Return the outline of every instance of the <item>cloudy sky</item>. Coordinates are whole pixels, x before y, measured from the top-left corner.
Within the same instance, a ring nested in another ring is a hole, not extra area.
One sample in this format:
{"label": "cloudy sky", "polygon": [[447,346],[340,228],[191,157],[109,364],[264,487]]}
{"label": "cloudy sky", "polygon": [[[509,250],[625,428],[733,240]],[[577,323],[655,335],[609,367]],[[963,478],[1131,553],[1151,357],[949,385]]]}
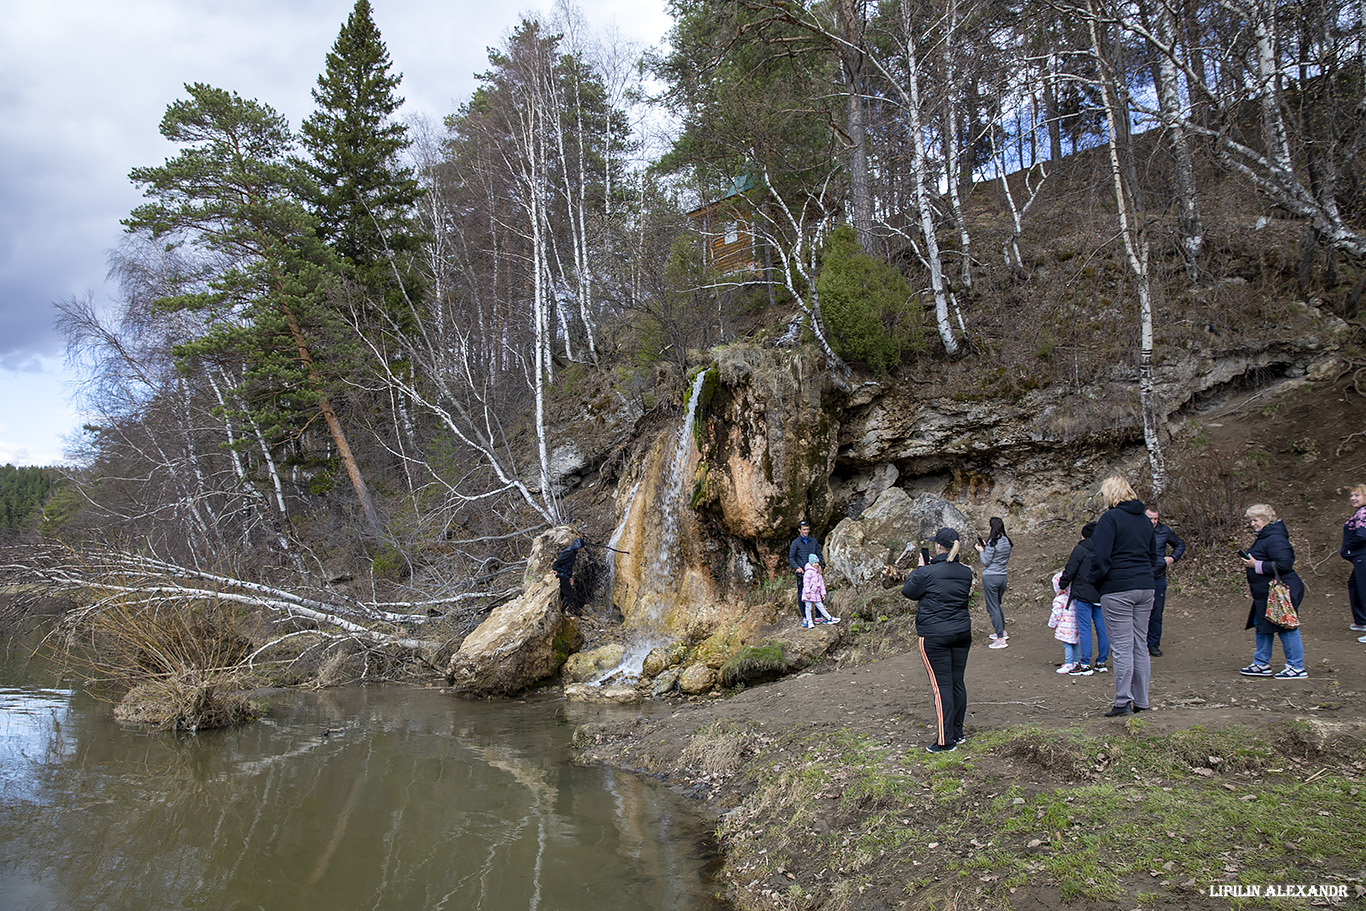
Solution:
{"label": "cloudy sky", "polygon": [[[117,289],[106,284],[107,253],[121,237],[120,221],[141,198],[126,178],[132,167],[158,164],[176,152],[157,132],[166,104],[184,95],[184,83],[205,82],[272,105],[296,127],[312,111],[311,90],[353,0],[0,0],[0,463],[48,465],[63,461],[63,437],[76,433],[83,421],[71,399],[77,379],[65,367],[64,342],[53,329],[54,301],[88,294],[107,302]],[[374,17],[402,79],[403,113],[439,118],[454,109],[473,90],[473,73],[487,69],[486,48],[499,45],[524,14],[549,14],[552,0],[531,0],[523,6],[476,0],[371,0]],[[613,32],[642,46],[658,44],[671,23],[662,0],[576,0],[583,17],[594,32]]]}

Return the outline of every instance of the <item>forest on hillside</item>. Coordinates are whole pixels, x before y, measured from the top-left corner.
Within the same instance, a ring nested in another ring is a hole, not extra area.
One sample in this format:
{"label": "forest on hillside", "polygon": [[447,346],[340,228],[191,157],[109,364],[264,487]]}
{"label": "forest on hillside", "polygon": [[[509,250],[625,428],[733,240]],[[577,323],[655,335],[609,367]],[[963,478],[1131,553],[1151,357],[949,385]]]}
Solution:
{"label": "forest on hillside", "polygon": [[[68,543],[96,541],[182,567],[228,567],[236,578],[328,577],[362,567],[373,583],[403,583],[422,570],[423,597],[459,597],[508,588],[530,535],[576,516],[565,452],[581,397],[604,396],[636,415],[667,406],[654,387],[660,369],[687,371],[698,350],[743,337],[816,347],[838,375],[896,376],[959,363],[1017,384],[1039,374],[1038,358],[1073,364],[1074,381],[1085,383],[1085,346],[1101,361],[1133,363],[1145,390],[1155,349],[1177,324],[1229,333],[1267,319],[1252,299],[1297,294],[1355,318],[1366,281],[1361,149],[1366,139],[1366,26],[1361,5],[1331,0],[674,0],[668,45],[644,55],[592,33],[572,9],[524,20],[488,58],[474,93],[439,124],[398,121],[401,61],[391,60],[367,0],[357,0],[317,78],[314,113],[295,130],[264,100],[192,81],[168,106],[160,128],[173,151],[129,175],[144,194],[111,261],[122,292],[112,319],[84,297],[58,303],[71,353],[84,364],[89,425],[74,470],[46,507],[46,533]],[[1094,331],[1076,331],[1080,306],[1102,311]],[[669,124],[662,146],[642,125]]]}

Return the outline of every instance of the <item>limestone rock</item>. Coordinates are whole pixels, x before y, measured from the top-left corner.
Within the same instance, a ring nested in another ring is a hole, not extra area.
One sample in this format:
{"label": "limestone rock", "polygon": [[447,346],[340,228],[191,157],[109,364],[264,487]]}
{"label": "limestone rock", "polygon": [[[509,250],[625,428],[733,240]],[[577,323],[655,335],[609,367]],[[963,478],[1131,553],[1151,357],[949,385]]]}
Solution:
{"label": "limestone rock", "polygon": [[677,690],[681,674],[681,667],[668,667],[654,678],[651,688],[651,694],[655,697],[661,697],[669,694]]}
{"label": "limestone rock", "polygon": [[566,680],[574,683],[587,682],[598,676],[604,671],[612,669],[622,662],[626,648],[620,644],[611,644],[590,651],[575,653],[567,658],[561,673]]}
{"label": "limestone rock", "polygon": [[715,672],[705,664],[693,664],[682,671],[679,680],[679,690],[686,695],[697,695],[708,691],[714,686],[716,677]]}
{"label": "limestone rock", "polygon": [[548,574],[518,598],[500,606],[465,639],[449,664],[447,677],[451,684],[475,695],[496,696],[514,695],[556,672],[570,652],[579,645],[580,635],[576,624],[560,612],[558,581]]}
{"label": "limestone rock", "polygon": [[933,552],[932,538],[939,528],[947,526],[956,529],[963,538],[962,552],[964,561],[974,552],[970,542],[975,541],[975,533],[968,518],[947,500],[929,495],[922,495],[913,499],[902,489],[893,487],[884,491],[858,519],[846,518],[837,525],[824,542],[828,576],[845,580],[858,587],[878,581],[885,566],[896,562],[905,554],[911,567],[916,563],[915,550],[923,544]]}
{"label": "limestone rock", "polygon": [[763,539],[789,534],[801,518],[808,517],[819,527],[828,521],[832,511],[830,480],[835,460],[839,430],[837,396],[814,354],[792,354],[768,348],[733,345],[720,350],[717,362],[719,381],[705,411],[706,427],[700,443],[706,475],[694,503],[719,515],[728,533],[742,538]]}
{"label": "limestone rock", "polygon": [[613,704],[634,704],[642,701],[642,695],[635,687],[621,685],[599,686],[583,683],[572,683],[565,687],[564,694],[567,700],[574,702]]}

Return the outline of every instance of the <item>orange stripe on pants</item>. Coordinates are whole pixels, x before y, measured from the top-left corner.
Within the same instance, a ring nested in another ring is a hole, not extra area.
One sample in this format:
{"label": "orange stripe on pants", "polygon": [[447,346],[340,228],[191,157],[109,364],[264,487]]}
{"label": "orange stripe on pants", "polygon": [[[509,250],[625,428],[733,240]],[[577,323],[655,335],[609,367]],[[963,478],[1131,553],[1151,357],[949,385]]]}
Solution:
{"label": "orange stripe on pants", "polygon": [[936,716],[938,727],[938,742],[941,746],[947,745],[946,724],[940,687],[925,650],[925,637],[918,637],[918,649],[927,670],[934,699]]}

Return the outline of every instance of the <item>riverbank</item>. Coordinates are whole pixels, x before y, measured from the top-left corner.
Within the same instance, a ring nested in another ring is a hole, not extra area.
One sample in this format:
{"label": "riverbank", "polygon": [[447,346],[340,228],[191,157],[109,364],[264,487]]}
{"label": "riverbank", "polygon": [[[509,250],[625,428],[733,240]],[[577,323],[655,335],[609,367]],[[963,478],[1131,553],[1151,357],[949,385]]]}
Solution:
{"label": "riverbank", "polygon": [[[1212,907],[1211,888],[1279,883],[1340,886],[1354,902],[1366,891],[1366,800],[1362,799],[1366,723],[1364,649],[1340,622],[1310,625],[1305,631],[1311,678],[1295,682],[1240,676],[1251,642],[1234,621],[1241,603],[1196,604],[1178,593],[1169,604],[1173,641],[1154,662],[1153,711],[1121,720],[1102,717],[1114,694],[1110,676],[1070,677],[1053,673],[1061,654],[1037,612],[1016,611],[1010,649],[987,651],[983,632],[969,662],[967,743],[954,753],[934,756],[922,748],[935,737],[925,671],[914,653],[898,654],[855,667],[833,667],[742,692],[729,699],[690,704],[623,722],[582,725],[574,738],[582,761],[645,771],[713,808],[725,861],[720,877],[729,898],[740,909],[1052,908]],[[1286,907],[1279,900],[1247,898],[1239,907]]]}

